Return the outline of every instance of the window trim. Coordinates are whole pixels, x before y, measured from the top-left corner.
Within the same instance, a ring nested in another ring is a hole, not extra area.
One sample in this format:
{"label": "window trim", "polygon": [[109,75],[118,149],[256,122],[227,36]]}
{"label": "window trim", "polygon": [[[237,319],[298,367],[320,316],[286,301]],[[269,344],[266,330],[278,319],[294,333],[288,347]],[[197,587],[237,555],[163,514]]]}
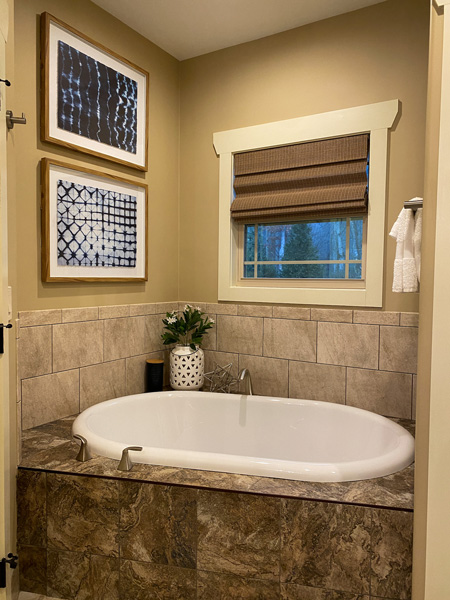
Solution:
{"label": "window trim", "polygon": [[[213,138],[214,147],[220,159],[219,192],[219,256],[218,299],[224,301],[233,301],[382,307],[385,233],[385,217],[388,147],[388,129],[393,125],[399,110],[399,100],[391,100],[374,104],[226,131],[214,133]],[[239,225],[230,217],[230,206],[233,199],[233,155],[238,152],[355,134],[370,133],[370,176],[366,258],[366,272],[365,287],[356,289],[333,287],[301,287],[247,286],[239,282],[238,260]]]}

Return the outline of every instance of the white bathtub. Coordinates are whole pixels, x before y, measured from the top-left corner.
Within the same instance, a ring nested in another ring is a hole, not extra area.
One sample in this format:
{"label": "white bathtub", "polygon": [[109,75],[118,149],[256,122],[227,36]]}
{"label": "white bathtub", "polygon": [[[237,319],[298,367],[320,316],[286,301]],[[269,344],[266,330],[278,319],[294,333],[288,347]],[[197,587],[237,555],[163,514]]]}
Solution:
{"label": "white bathtub", "polygon": [[84,435],[93,453],[118,460],[125,446],[143,446],[143,452],[129,452],[133,462],[308,481],[327,482],[351,481],[385,476],[402,469],[412,463],[414,458],[414,439],[404,428],[383,417],[361,409],[331,403],[305,400],[199,392],[180,392],[176,391],[134,395],[107,401],[87,409],[76,418],[73,425],[73,433]]}

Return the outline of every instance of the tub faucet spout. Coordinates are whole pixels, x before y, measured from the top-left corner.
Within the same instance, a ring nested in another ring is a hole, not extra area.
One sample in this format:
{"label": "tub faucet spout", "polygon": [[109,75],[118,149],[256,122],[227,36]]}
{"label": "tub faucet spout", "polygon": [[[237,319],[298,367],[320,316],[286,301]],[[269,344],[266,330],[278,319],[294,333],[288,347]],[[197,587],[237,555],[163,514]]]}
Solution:
{"label": "tub faucet spout", "polygon": [[251,378],[250,373],[248,369],[244,368],[239,374],[238,378],[239,382],[244,382],[244,394],[247,395],[253,395],[252,381]]}

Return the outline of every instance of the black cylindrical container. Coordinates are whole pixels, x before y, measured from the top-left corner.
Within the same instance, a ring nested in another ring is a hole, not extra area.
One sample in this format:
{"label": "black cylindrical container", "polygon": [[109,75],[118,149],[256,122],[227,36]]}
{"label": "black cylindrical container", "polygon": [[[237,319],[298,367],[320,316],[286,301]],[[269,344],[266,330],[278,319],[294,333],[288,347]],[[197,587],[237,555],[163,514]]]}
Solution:
{"label": "black cylindrical container", "polygon": [[151,392],[162,391],[163,387],[164,365],[164,361],[160,359],[150,359],[146,361],[146,392]]}

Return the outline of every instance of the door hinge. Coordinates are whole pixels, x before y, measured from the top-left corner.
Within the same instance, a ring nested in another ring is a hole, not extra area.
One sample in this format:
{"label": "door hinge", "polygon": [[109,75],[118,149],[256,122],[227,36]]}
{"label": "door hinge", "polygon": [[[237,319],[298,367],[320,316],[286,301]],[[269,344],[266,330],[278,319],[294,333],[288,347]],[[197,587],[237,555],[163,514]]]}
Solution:
{"label": "door hinge", "polygon": [[3,354],[4,352],[4,329],[8,329],[12,328],[12,324],[8,324],[4,325],[3,323],[0,323],[0,354]]}
{"label": "door hinge", "polygon": [[6,564],[10,564],[9,565],[11,569],[16,569],[18,562],[18,556],[11,553],[10,552],[6,558],[2,558],[0,562],[0,589],[6,588]]}

